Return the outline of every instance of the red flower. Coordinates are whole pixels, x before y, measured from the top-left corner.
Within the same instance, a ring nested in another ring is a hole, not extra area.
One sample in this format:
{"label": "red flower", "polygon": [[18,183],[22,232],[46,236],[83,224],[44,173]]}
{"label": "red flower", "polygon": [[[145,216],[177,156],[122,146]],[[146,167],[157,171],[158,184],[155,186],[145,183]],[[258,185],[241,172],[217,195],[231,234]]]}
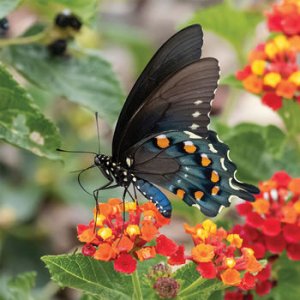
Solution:
{"label": "red flower", "polygon": [[288,258],[292,260],[299,261],[300,259],[300,244],[288,244],[287,247],[287,254]]}
{"label": "red flower", "polygon": [[264,94],[262,98],[262,103],[274,110],[276,111],[280,109],[282,106],[282,98],[274,93],[272,92],[268,92]]}
{"label": "red flower", "polygon": [[182,245],[180,245],[175,253],[172,254],[168,260],[168,264],[173,265],[178,265],[185,264],[186,260],[184,254],[184,246]]}
{"label": "red flower", "polygon": [[239,215],[243,216],[248,215],[251,211],[252,213],[252,207],[251,203],[247,202],[243,202],[243,203],[237,205],[236,207],[237,211],[239,214]]}
{"label": "red flower", "polygon": [[217,273],[217,271],[213,263],[211,262],[208,262],[204,263],[198,263],[198,264],[196,268],[197,270],[203,278],[212,279],[216,277]]}
{"label": "red flower", "polygon": [[241,290],[231,291],[225,290],[225,293],[224,300],[244,300],[244,295]]}
{"label": "red flower", "polygon": [[246,223],[250,226],[255,228],[259,228],[263,225],[264,221],[264,220],[258,213],[252,212],[247,215]]}
{"label": "red flower", "polygon": [[300,242],[300,228],[298,225],[294,224],[288,224],[284,226],[283,231],[283,235],[285,239],[288,243],[296,243]]}
{"label": "red flower", "polygon": [[119,256],[114,262],[114,269],[119,272],[130,274],[134,272],[136,269],[137,261],[134,259],[133,259],[131,255],[126,253],[123,253],[119,255]]}
{"label": "red flower", "polygon": [[265,281],[269,279],[271,275],[271,266],[270,264],[266,264],[268,265],[257,274],[257,279],[260,281]]}
{"label": "red flower", "polygon": [[265,281],[257,282],[256,287],[256,293],[260,296],[261,296],[265,295],[269,293],[272,287],[272,282],[268,280]]}
{"label": "red flower", "polygon": [[178,245],[170,239],[168,238],[164,235],[161,235],[157,238],[156,243],[156,251],[157,253],[162,255],[169,256],[173,255],[177,250],[178,249]]}
{"label": "red flower", "polygon": [[285,172],[287,171],[281,170],[283,171],[279,171],[274,174],[271,179],[277,182],[278,189],[279,188],[287,188],[289,183],[292,178]]}
{"label": "red flower", "polygon": [[256,277],[251,274],[252,273],[246,272],[241,282],[240,287],[243,290],[249,290],[254,288],[256,284]]}
{"label": "red flower", "polygon": [[285,249],[286,245],[285,239],[284,239],[282,234],[278,234],[280,235],[274,237],[266,236],[265,239],[267,249],[271,252],[275,254],[279,254]]}
{"label": "red flower", "polygon": [[281,229],[281,222],[278,220],[274,218],[268,218],[263,222],[262,229],[263,233],[268,236],[276,236],[280,233]]}
{"label": "red flower", "polygon": [[82,254],[86,256],[93,256],[93,254],[94,254],[96,250],[94,246],[91,244],[88,243],[86,244],[82,247]]}

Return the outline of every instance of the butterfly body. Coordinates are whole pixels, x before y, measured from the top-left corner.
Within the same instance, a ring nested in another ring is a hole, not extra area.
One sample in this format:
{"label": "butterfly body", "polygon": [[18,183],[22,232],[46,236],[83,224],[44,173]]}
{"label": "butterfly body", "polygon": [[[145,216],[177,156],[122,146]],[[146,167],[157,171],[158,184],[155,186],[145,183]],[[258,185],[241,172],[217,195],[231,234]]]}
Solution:
{"label": "butterfly body", "polygon": [[124,187],[124,198],[131,184],[148,199],[156,205],[161,214],[167,217],[171,217],[172,205],[160,187],[174,194],[188,205],[198,208],[207,216],[216,216],[222,208],[230,205],[233,195],[249,201],[255,200],[252,194],[260,191],[254,186],[240,182],[236,179],[235,174],[237,167],[230,159],[228,146],[219,140],[216,133],[208,129],[211,106],[219,77],[219,68],[218,61],[214,58],[201,58],[201,50],[204,36],[200,25],[192,25],[182,30],[169,39],[156,53],[138,79],[128,96],[119,117],[114,134],[112,148],[112,156],[96,154],[93,165],[98,167],[109,183],[95,191],[119,186]]}

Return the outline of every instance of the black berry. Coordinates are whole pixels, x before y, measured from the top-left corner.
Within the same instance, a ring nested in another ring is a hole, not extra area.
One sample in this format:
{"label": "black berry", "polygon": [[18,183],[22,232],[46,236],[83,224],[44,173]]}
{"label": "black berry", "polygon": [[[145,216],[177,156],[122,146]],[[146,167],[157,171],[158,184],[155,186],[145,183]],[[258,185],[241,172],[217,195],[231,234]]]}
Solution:
{"label": "black berry", "polygon": [[60,13],[56,16],[55,21],[55,23],[58,27],[65,28],[69,26],[69,21],[70,15],[65,13]]}
{"label": "black berry", "polygon": [[8,31],[9,27],[9,23],[7,18],[4,18],[0,19],[0,35],[3,35]]}
{"label": "black berry", "polygon": [[62,56],[65,52],[67,48],[67,41],[63,39],[60,39],[56,40],[48,45],[48,51],[49,51],[51,55],[56,56]]}
{"label": "black berry", "polygon": [[69,19],[69,26],[73,28],[74,30],[79,31],[82,25],[81,21],[74,15],[71,15]]}

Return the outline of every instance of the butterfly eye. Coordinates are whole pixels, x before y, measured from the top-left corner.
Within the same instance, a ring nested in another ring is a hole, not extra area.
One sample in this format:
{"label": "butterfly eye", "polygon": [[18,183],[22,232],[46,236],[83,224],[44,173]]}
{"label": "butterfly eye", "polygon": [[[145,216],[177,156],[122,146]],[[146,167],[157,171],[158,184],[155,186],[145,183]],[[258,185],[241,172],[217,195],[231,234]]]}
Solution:
{"label": "butterfly eye", "polygon": [[96,166],[97,164],[98,166],[101,165],[101,164],[100,160],[98,156],[95,156],[94,162]]}

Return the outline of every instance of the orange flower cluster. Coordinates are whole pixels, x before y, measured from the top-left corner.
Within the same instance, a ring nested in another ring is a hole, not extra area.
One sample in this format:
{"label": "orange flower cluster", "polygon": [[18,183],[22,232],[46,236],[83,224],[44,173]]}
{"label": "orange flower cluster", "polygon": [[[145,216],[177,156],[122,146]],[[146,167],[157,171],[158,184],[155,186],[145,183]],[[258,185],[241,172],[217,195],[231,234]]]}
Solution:
{"label": "orange flower cluster", "polygon": [[249,64],[242,70],[237,72],[236,77],[241,80],[245,89],[250,92],[261,96],[263,104],[264,104],[275,110],[281,109],[283,99],[300,102],[300,70],[297,63],[297,57],[300,52],[300,36],[287,37],[281,34],[276,36],[265,43],[259,45],[249,54]]}
{"label": "orange flower cluster", "polygon": [[[79,242],[80,241],[86,244],[82,247],[82,253],[87,256],[91,256],[95,259],[103,261],[114,261],[114,267],[117,272],[130,273],[134,272],[136,268],[137,260],[141,261],[149,259],[154,257],[158,254],[168,256],[170,261],[174,261],[174,264],[180,264],[186,261],[182,258],[179,262],[178,257],[178,251],[183,253],[182,248],[163,235],[158,236],[160,227],[169,223],[169,219],[164,218],[157,210],[155,206],[150,201],[140,206],[133,202],[128,202],[123,204],[121,200],[113,198],[106,203],[99,204],[98,211],[94,210],[94,219],[87,225],[80,224],[77,228]],[[156,246],[148,243],[156,240]]]}
{"label": "orange flower cluster", "polygon": [[270,30],[280,32],[276,36],[269,39],[264,43],[260,44],[250,53],[248,63],[242,70],[238,71],[236,75],[237,79],[242,81],[244,88],[251,93],[256,94],[262,97],[262,103],[275,110],[281,109],[283,100],[289,100],[300,102],[300,72],[298,60],[300,49],[300,1],[286,0],[279,4],[273,5],[273,13],[268,14],[268,24]]}
{"label": "orange flower cluster", "polygon": [[194,261],[197,265],[197,269],[203,278],[220,278],[225,285],[232,286],[236,286],[248,290],[253,288],[256,283],[256,275],[263,269],[263,265],[255,258],[253,249],[247,247],[243,247],[243,239],[237,234],[231,234],[222,228],[217,228],[216,224],[209,220],[206,221],[193,227],[185,224],[185,231],[192,236],[195,245],[192,249],[190,259]]}

